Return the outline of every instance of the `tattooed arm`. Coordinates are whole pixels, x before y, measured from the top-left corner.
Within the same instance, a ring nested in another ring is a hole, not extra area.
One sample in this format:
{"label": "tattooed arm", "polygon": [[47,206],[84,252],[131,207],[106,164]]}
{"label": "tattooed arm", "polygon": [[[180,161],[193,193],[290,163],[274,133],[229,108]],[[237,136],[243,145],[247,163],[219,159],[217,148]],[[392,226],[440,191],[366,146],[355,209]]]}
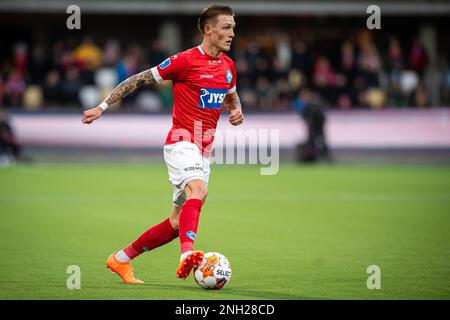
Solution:
{"label": "tattooed arm", "polygon": [[132,76],[120,83],[102,103],[98,106],[94,108],[84,111],[83,116],[82,123],[89,124],[98,119],[106,109],[110,105],[116,102],[125,97],[137,89],[137,88],[142,86],[156,83],[156,82],[151,73],[150,68],[138,74]]}
{"label": "tattooed arm", "polygon": [[110,105],[125,97],[139,87],[146,85],[152,84],[156,82],[153,77],[151,71],[148,69],[125,80],[116,87],[106,99],[105,102]]}

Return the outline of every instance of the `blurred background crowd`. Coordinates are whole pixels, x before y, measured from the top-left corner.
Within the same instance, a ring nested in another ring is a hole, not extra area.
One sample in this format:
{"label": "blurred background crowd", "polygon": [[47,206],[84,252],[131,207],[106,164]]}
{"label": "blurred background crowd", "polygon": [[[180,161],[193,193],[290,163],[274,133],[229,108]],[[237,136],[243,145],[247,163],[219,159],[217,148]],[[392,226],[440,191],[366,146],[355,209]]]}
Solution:
{"label": "blurred background crowd", "polygon": [[[236,19],[238,26],[232,49],[228,54],[234,59],[238,76],[238,88],[243,104],[248,111],[283,111],[302,108],[303,95],[306,91],[324,106],[335,109],[423,108],[432,105],[450,105],[450,59],[446,47],[438,47],[436,52],[430,53],[417,33],[371,31],[363,26],[348,32],[346,28],[337,31],[337,36],[329,37],[311,29],[307,30],[259,26],[255,28],[247,27],[239,30],[239,15]],[[10,41],[11,45],[0,51],[0,104],[5,108],[20,108],[30,110],[55,109],[78,109],[91,107],[106,97],[112,88],[129,76],[158,64],[174,52],[168,48],[167,39],[157,35],[138,40],[114,35],[98,36],[82,31],[63,37],[17,37]],[[169,82],[156,87],[143,88],[116,106],[116,110],[130,110],[156,112],[170,111],[172,105],[171,86]],[[195,28],[195,18],[188,28],[193,35],[184,39],[181,51],[199,44],[201,39]],[[437,56],[433,67],[430,62],[430,55]],[[426,72],[434,67],[431,78]],[[329,21],[328,28],[333,28],[333,22]]]}
{"label": "blurred background crowd", "polygon": [[[358,0],[333,1],[323,0],[292,0],[272,1],[245,0],[233,2],[236,25],[235,36],[229,56],[234,60],[237,72],[237,87],[247,119],[253,127],[280,129],[281,158],[291,161],[369,161],[407,159],[448,162],[450,158],[449,124],[450,100],[450,2],[442,0],[411,0],[379,1],[381,29],[369,29],[367,5]],[[108,125],[95,133],[95,139],[81,133],[79,119],[82,110],[97,106],[120,82],[137,73],[155,66],[171,55],[199,45],[203,38],[197,27],[197,20],[201,9],[211,4],[205,1],[175,0],[79,0],[80,29],[70,29],[67,24],[71,13],[66,10],[74,3],[65,0],[0,0],[0,154],[8,154],[19,160],[26,159],[23,148],[35,159],[72,159],[74,154],[87,161],[93,156],[105,159],[135,156],[147,162],[147,151],[159,157],[160,143],[166,138],[163,130],[148,131],[148,126],[167,127],[173,102],[170,80],[154,86],[143,87],[110,107],[108,114],[117,113],[126,120],[127,129],[115,122],[112,116]],[[129,128],[124,141],[120,133]]]}

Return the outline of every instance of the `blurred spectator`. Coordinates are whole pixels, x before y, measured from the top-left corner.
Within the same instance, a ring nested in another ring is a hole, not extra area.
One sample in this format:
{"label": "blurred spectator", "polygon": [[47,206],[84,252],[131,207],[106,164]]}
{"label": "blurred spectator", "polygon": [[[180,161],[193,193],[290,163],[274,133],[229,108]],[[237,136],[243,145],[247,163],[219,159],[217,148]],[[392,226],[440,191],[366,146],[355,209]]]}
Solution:
{"label": "blurred spectator", "polygon": [[26,86],[24,79],[19,70],[13,69],[8,78],[6,82],[4,87],[5,95],[7,99],[6,103],[15,106],[19,106],[21,103],[22,96],[25,90]]}
{"label": "blurred spectator", "polygon": [[65,47],[65,45],[63,41],[57,41],[52,45],[50,57],[51,59],[51,65],[55,68],[60,68],[62,67],[62,63]]}
{"label": "blurred spectator", "polygon": [[[442,80],[443,84],[442,83],[443,88],[442,92],[443,90],[444,99],[446,103],[450,104],[450,68],[448,68],[444,76],[444,79]],[[0,81],[1,83],[1,78]]]}
{"label": "blurred spectator", "polygon": [[28,110],[36,110],[42,106],[43,102],[43,93],[41,87],[37,85],[30,85],[28,86],[27,86],[23,96],[23,100],[22,104],[25,109]]}
{"label": "blurred spectator", "polygon": [[412,104],[419,107],[425,107],[429,105],[429,100],[428,95],[423,85],[424,84],[418,84],[414,91]]}
{"label": "blurred spectator", "polygon": [[100,99],[100,93],[99,89],[95,86],[90,85],[86,85],[81,87],[78,93],[78,98],[82,107],[85,108],[89,108],[98,104],[98,102]]}
{"label": "blurred spectator", "polygon": [[7,165],[11,163],[11,158],[16,161],[21,159],[21,149],[19,145],[16,140],[12,127],[9,122],[8,114],[4,110],[0,109],[0,165]]}
{"label": "blurred spectator", "polygon": [[28,51],[27,46],[25,43],[21,42],[17,43],[14,47],[14,54],[13,61],[14,59],[13,66],[14,68],[19,74],[22,78],[25,78],[27,70],[28,55],[27,57]]}
{"label": "blurred spectator", "polygon": [[290,43],[289,37],[285,35],[281,35],[277,37],[276,50],[277,61],[279,62],[279,70],[285,72],[290,69],[291,65],[292,55],[292,51]]}
{"label": "blurred spectator", "polygon": [[273,92],[273,88],[270,83],[267,77],[263,76],[259,76],[257,80],[255,90],[256,95],[258,102],[258,106],[263,110],[269,111],[272,107],[273,101],[272,102]]}
{"label": "blurred spectator", "polygon": [[103,59],[103,65],[107,67],[113,67],[118,63],[121,54],[119,41],[115,39],[109,39],[106,44],[104,48]]}
{"label": "blurred spectator", "polygon": [[63,100],[64,102],[72,105],[77,104],[79,105],[79,101],[78,97],[79,95],[79,91],[83,84],[80,78],[78,69],[74,67],[70,67],[66,72],[65,77],[61,85],[61,92],[63,96]]}
{"label": "blurred spectator", "polygon": [[51,59],[47,52],[47,48],[42,43],[38,43],[32,49],[31,57],[30,58],[30,62],[29,75],[34,82],[40,85],[42,85],[45,81],[47,71],[51,68]]}
{"label": "blurred spectator", "polygon": [[317,60],[314,67],[313,76],[313,83],[318,87],[335,87],[337,79],[335,70],[331,66],[329,61],[325,56],[320,56]]}
{"label": "blurred spectator", "polygon": [[293,46],[292,63],[292,67],[299,70],[308,77],[311,74],[313,63],[312,59],[305,43],[301,41],[296,41]]}
{"label": "blurred spectator", "polygon": [[387,61],[389,70],[390,70],[397,69],[395,70],[401,69],[404,65],[402,50],[400,46],[400,44],[397,38],[393,36],[389,38],[389,45],[387,55]]}
{"label": "blurred spectator", "polygon": [[299,70],[295,69],[294,69],[289,72],[288,77],[289,85],[292,92],[296,92],[302,85],[304,85],[305,78],[303,74]]}
{"label": "blurred spectator", "polygon": [[344,93],[339,96],[337,103],[338,108],[343,110],[347,110],[351,108],[352,104],[352,101],[349,95]]}
{"label": "blurred spectator", "polygon": [[82,69],[93,70],[97,69],[101,65],[102,61],[102,52],[98,46],[94,42],[93,38],[90,36],[85,36],[82,41],[82,42],[79,46],[75,48],[74,55],[75,59],[78,64]]}
{"label": "blurred spectator", "polygon": [[167,58],[167,53],[164,49],[164,45],[162,41],[159,39],[155,39],[151,44],[150,52],[148,56],[148,61],[151,66],[154,66],[160,64],[163,60]]}
{"label": "blurred spectator", "polygon": [[381,68],[381,62],[377,50],[373,44],[367,44],[362,48],[358,61],[358,71],[355,80],[355,88],[358,93],[358,104],[361,106],[369,106],[367,102],[366,95],[368,90],[380,87],[380,83],[379,79]]}
{"label": "blurred spectator", "polygon": [[364,105],[365,105],[372,109],[379,109],[385,106],[386,99],[385,95],[383,91],[377,88],[371,88],[363,93],[362,97]]}
{"label": "blurred spectator", "polygon": [[355,91],[353,87],[357,71],[356,56],[355,48],[352,42],[348,41],[344,41],[341,45],[340,50],[340,64],[338,69],[341,74],[340,78],[342,89],[338,94],[338,96],[336,104],[339,109],[349,109],[353,105],[356,100],[351,94]]}
{"label": "blurred spectator", "polygon": [[419,82],[419,78],[415,71],[402,71],[400,75],[400,87],[402,92],[405,96],[409,96],[415,89],[418,86]]}
{"label": "blurred spectator", "polygon": [[259,108],[257,98],[253,90],[246,88],[244,88],[239,91],[239,96],[241,100],[243,106],[245,106],[245,109],[251,111],[257,110]]}
{"label": "blurred spectator", "polygon": [[318,98],[312,91],[305,89],[300,92],[294,103],[296,111],[297,111],[306,123],[308,130],[308,136],[306,142],[298,146],[297,155],[297,161],[304,162],[314,162],[321,159],[330,160],[330,155],[325,136],[324,127],[326,118]]}
{"label": "blurred spectator", "polygon": [[118,84],[119,83],[123,81],[137,72],[138,68],[138,62],[136,57],[132,54],[127,54],[119,63],[116,68],[118,80]]}
{"label": "blurred spectator", "polygon": [[356,67],[356,61],[354,45],[349,41],[346,41],[342,43],[340,53],[340,59],[341,63],[340,67],[340,71],[349,74],[353,73]]}
{"label": "blurred spectator", "polygon": [[410,68],[418,73],[420,77],[422,77],[426,68],[428,65],[428,56],[425,49],[421,43],[419,39],[415,38],[413,41],[412,47],[409,56],[409,64]]}
{"label": "blurred spectator", "polygon": [[136,106],[141,110],[152,112],[158,112],[162,110],[162,105],[161,100],[159,96],[153,92],[149,91],[140,92],[136,99]]}
{"label": "blurred spectator", "polygon": [[0,108],[3,104],[4,88],[4,82],[2,77],[0,73]]}
{"label": "blurred spectator", "polygon": [[101,89],[112,90],[117,83],[117,73],[112,69],[107,68],[103,68],[98,70],[95,74],[95,85]]}
{"label": "blurred spectator", "polygon": [[43,92],[45,101],[50,105],[54,105],[58,104],[61,99],[60,92],[61,91],[60,84],[60,76],[57,70],[53,68],[47,75],[44,84]]}
{"label": "blurred spectator", "polygon": [[371,82],[366,83],[366,87],[378,86],[378,74],[381,70],[381,62],[376,47],[373,45],[371,45],[361,50],[360,56],[358,60],[359,69],[361,74],[368,74],[373,75]]}
{"label": "blurred spectator", "polygon": [[63,51],[61,53],[60,60],[59,58],[57,66],[63,71],[67,70],[67,69],[72,67],[76,67],[80,69],[83,67],[83,62],[80,60],[76,60],[72,49],[68,47],[63,47]]}

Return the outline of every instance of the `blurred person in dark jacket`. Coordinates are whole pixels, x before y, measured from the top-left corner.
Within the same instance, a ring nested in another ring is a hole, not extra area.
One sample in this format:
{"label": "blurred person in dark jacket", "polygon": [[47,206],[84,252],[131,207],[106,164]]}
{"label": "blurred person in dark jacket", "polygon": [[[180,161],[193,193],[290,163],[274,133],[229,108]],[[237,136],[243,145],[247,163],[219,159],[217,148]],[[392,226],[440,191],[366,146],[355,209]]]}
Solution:
{"label": "blurred person in dark jacket", "polygon": [[19,160],[21,153],[20,147],[17,142],[12,128],[9,122],[8,114],[4,110],[0,110],[0,156],[12,156],[15,160]]}
{"label": "blurred person in dark jacket", "polygon": [[307,89],[303,89],[294,102],[294,107],[306,123],[308,130],[308,136],[306,142],[298,146],[297,153],[297,161],[302,162],[315,162],[322,159],[329,161],[331,161],[329,149],[327,145],[324,131],[324,127],[326,119],[325,114],[319,101],[319,99],[315,93]]}
{"label": "blurred person in dark jacket", "polygon": [[32,160],[30,157],[23,154],[21,145],[17,141],[12,125],[10,124],[9,117],[8,113],[4,110],[0,109],[0,166],[2,163],[1,158],[6,156],[6,164],[10,163],[10,159],[14,164],[14,161],[18,161],[30,163]]}

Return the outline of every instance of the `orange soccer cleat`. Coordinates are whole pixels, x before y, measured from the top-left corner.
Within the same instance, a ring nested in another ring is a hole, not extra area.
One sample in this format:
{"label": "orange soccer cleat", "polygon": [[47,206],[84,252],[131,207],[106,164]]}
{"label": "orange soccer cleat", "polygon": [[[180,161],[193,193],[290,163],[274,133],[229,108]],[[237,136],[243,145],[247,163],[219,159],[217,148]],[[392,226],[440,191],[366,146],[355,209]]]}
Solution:
{"label": "orange soccer cleat", "polygon": [[124,283],[129,284],[142,284],[145,283],[141,280],[135,278],[134,274],[133,269],[130,262],[122,262],[118,260],[115,256],[116,252],[115,252],[107,259],[106,263],[106,267],[112,271],[110,272],[114,272],[118,274],[122,279]]}
{"label": "orange soccer cleat", "polygon": [[176,276],[184,280],[188,277],[192,269],[198,266],[202,263],[204,255],[205,254],[201,251],[193,251],[193,252],[183,259],[181,260],[179,265],[176,271]]}

